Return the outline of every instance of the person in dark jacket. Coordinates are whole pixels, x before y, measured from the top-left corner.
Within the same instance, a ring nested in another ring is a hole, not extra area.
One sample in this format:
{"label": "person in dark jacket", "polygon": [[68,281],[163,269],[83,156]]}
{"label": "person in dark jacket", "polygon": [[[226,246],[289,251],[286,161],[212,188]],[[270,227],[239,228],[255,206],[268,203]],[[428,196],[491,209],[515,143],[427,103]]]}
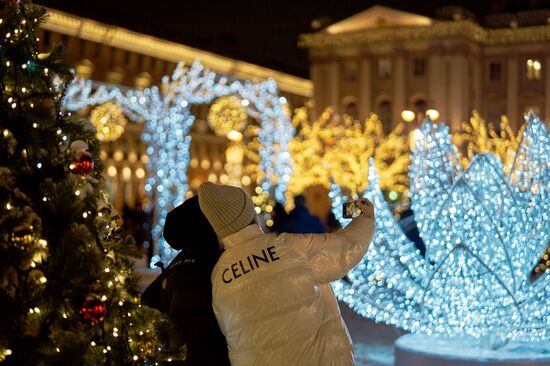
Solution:
{"label": "person in dark jacket", "polygon": [[198,196],[194,196],[170,212],[166,218],[163,236],[171,247],[181,251],[157,279],[147,288],[142,297],[144,304],[158,309],[168,315],[170,321],[169,334],[169,346],[175,348],[187,346],[187,357],[180,365],[230,365],[226,341],[220,330],[212,308],[212,295],[211,272],[220,254],[220,247],[216,234],[199,207]]}
{"label": "person in dark jacket", "polygon": [[280,226],[279,233],[300,233],[305,234],[316,233],[320,234],[325,233],[325,228],[321,221],[310,213],[306,206],[305,196],[299,195],[294,198],[295,207],[288,215],[284,223]]}
{"label": "person in dark jacket", "polygon": [[271,217],[273,221],[273,225],[270,227],[270,231],[278,234],[288,218],[288,215],[284,207],[280,202],[276,202],[276,203],[273,208],[273,213],[272,211]]}

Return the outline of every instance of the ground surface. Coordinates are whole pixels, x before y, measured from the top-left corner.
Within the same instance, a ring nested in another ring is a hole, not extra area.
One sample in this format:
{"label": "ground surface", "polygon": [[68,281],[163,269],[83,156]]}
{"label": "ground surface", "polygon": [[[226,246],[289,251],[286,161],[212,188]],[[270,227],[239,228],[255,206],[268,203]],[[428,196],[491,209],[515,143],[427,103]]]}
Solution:
{"label": "ground surface", "polygon": [[393,366],[393,342],[404,333],[390,326],[382,324],[378,324],[362,317],[349,308],[346,304],[340,303],[342,315],[347,325],[354,344],[355,356],[357,366]]}

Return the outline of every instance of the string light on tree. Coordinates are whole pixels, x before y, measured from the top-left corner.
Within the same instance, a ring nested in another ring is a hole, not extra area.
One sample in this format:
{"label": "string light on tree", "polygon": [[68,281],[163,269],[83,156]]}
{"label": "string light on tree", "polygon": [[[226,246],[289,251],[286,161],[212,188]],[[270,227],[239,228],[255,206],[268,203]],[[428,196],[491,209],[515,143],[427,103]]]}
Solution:
{"label": "string light on tree", "polygon": [[[0,37],[0,68],[4,88],[0,89],[3,117],[0,121],[2,166],[0,170],[0,209],[2,213],[0,256],[6,264],[0,272],[2,328],[11,330],[0,335],[0,361],[6,360],[10,365],[49,364],[126,364],[135,355],[140,363],[160,362],[169,358],[181,360],[186,356],[179,351],[169,352],[159,343],[156,332],[147,332],[163,324],[165,318],[157,311],[126,300],[139,296],[132,262],[137,256],[134,252],[134,243],[121,232],[108,200],[99,185],[101,165],[94,170],[93,161],[98,158],[99,142],[92,131],[83,124],[72,121],[69,113],[62,113],[60,98],[65,85],[73,77],[70,68],[62,62],[62,46],[56,45],[50,52],[39,54],[36,35],[40,21],[44,19],[46,9],[34,5],[28,0],[4,1],[0,9],[1,31],[9,34],[9,38]],[[125,330],[115,338],[110,330],[114,327]],[[129,343],[140,332],[144,332],[148,337]],[[97,348],[110,351],[105,355],[96,351],[92,344],[92,339]],[[125,283],[119,280],[121,276],[131,279]],[[132,312],[131,322],[124,316]],[[101,272],[107,265],[110,273]],[[121,302],[124,306],[108,306]]]}

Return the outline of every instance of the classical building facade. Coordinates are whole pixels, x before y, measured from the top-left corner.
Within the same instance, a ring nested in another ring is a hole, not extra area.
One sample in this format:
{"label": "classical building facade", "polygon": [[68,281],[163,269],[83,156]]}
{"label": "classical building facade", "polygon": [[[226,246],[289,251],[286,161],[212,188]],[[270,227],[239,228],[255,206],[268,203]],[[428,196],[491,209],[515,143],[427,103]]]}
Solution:
{"label": "classical building facade", "polygon": [[[66,61],[74,66],[77,76],[98,82],[116,85],[122,88],[143,88],[160,84],[163,76],[170,75],[179,61],[190,64],[197,59],[208,69],[232,79],[260,82],[272,77],[277,81],[280,93],[288,102],[290,107],[301,107],[313,94],[311,81],[274,70],[171,42],[51,9],[48,9],[49,19],[43,24],[39,39],[41,51],[47,51],[56,43],[64,43]],[[143,124],[128,120],[124,133],[114,141],[104,143],[101,153],[105,166],[105,175],[115,208],[122,210],[124,206],[134,208],[141,205],[146,198],[144,187],[147,175],[146,166],[148,159],[147,146],[141,139]],[[229,145],[228,139],[215,134],[206,122],[210,105],[198,105],[191,108],[196,120],[191,132],[192,140],[190,150],[191,160],[187,175],[192,192],[205,180],[226,183],[228,178],[226,170],[226,150]],[[93,109],[88,108],[80,111],[81,117],[88,117]],[[243,186],[250,185],[250,180],[243,178]]]}
{"label": "classical building facade", "polygon": [[439,120],[447,122],[456,131],[475,109],[490,122],[496,122],[505,114],[515,128],[521,123],[523,113],[531,109],[544,118],[550,118],[550,10],[512,14],[493,15],[483,20],[483,26],[469,18],[469,13],[459,8],[444,8],[436,19],[379,6],[375,6],[316,33],[301,35],[300,45],[309,49],[311,79],[314,85],[315,111],[317,115],[327,106],[333,106],[338,113],[346,113],[363,120],[372,112],[377,113],[388,127],[400,122],[403,109],[415,111],[418,123],[427,109],[436,109],[440,115]]}

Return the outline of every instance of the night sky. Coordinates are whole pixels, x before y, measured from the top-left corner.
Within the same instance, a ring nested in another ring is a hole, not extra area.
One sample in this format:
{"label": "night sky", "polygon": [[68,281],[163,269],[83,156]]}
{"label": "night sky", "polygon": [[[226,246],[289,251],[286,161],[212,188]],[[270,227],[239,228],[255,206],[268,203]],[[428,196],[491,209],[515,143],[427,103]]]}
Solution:
{"label": "night sky", "polygon": [[550,7],[546,0],[502,0],[498,1],[480,0],[429,1],[423,0],[381,0],[377,1],[357,0],[271,0],[265,1],[237,0],[202,0],[196,1],[180,0],[137,1],[120,0],[36,0],[37,3],[62,11],[184,44],[223,55],[247,61],[302,77],[308,77],[308,66],[307,51],[296,47],[299,34],[312,32],[311,20],[321,17],[327,17],[336,22],[376,5],[382,5],[433,17],[435,9],[442,6],[458,4],[474,12],[480,20],[486,14],[497,12],[509,12]]}

